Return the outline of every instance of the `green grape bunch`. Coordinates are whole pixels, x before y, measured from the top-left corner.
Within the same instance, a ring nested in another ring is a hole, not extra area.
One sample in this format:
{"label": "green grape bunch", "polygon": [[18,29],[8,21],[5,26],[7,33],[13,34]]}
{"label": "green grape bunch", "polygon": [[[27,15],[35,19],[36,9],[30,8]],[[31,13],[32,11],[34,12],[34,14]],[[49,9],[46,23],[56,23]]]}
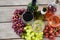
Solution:
{"label": "green grape bunch", "polygon": [[24,28],[26,34],[24,34],[23,33],[22,38],[25,38],[27,40],[42,40],[43,38],[43,32],[38,33],[33,30],[32,26],[28,25]]}

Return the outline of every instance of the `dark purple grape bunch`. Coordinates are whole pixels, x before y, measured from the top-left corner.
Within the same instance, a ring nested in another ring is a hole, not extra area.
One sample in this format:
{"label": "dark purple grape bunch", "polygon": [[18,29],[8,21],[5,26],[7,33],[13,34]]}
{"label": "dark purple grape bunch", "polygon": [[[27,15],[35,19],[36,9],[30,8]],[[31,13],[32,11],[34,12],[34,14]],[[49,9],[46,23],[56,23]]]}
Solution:
{"label": "dark purple grape bunch", "polygon": [[24,28],[26,25],[23,21],[19,16],[20,15],[22,15],[25,10],[26,9],[21,9],[19,10],[15,10],[14,15],[12,18],[12,25],[13,23],[12,28],[14,29],[14,33],[15,31],[17,35],[18,34],[20,37],[24,31]]}
{"label": "dark purple grape bunch", "polygon": [[15,10],[14,15],[18,15],[18,14],[22,15],[25,10],[26,9],[20,9],[18,10],[19,9]]}
{"label": "dark purple grape bunch", "polygon": [[53,12],[57,12],[55,11],[57,10],[55,6],[50,4],[48,7],[48,11],[49,10]]}
{"label": "dark purple grape bunch", "polygon": [[21,12],[18,14],[22,15],[24,13],[25,9],[20,9],[19,11]]}

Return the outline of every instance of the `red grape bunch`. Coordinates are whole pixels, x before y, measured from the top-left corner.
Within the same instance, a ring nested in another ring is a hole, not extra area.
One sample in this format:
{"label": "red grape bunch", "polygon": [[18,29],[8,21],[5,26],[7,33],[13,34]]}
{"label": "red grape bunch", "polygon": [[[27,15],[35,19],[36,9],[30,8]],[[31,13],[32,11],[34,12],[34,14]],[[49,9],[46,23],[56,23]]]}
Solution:
{"label": "red grape bunch", "polygon": [[24,28],[26,25],[21,18],[21,16],[25,10],[26,9],[21,9],[19,10],[15,10],[14,15],[12,18],[13,27],[12,25],[12,27],[16,33],[20,36],[21,36],[24,31]]}
{"label": "red grape bunch", "polygon": [[56,38],[60,33],[60,28],[58,27],[53,27],[49,25],[46,25],[44,30],[43,33],[44,31],[44,36],[45,38],[49,38],[49,40],[55,40],[55,36]]}

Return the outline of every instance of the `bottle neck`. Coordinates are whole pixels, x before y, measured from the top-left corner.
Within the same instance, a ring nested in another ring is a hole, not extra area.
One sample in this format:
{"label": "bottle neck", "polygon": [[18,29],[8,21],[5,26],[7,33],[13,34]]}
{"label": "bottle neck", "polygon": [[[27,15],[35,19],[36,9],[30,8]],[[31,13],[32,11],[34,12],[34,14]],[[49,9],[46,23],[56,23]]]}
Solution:
{"label": "bottle neck", "polygon": [[36,0],[32,0],[32,6],[35,6],[36,4]]}

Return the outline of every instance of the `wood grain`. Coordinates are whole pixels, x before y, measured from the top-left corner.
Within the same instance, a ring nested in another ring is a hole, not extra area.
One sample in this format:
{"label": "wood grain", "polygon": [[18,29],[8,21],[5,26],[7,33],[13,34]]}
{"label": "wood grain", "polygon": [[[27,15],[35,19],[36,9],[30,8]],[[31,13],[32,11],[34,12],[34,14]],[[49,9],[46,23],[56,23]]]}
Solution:
{"label": "wood grain", "polygon": [[[19,6],[22,5],[26,5],[33,0],[0,0],[0,40],[22,40],[24,39],[20,39],[20,37],[13,31],[12,26],[11,19],[13,15],[13,13],[16,9],[20,9],[25,8],[26,10],[27,6]],[[37,0],[37,3],[40,4],[46,4],[51,3],[56,0]],[[46,5],[41,5],[40,7],[39,5],[39,10],[43,9],[41,8],[48,6]],[[60,12],[60,6],[57,8],[59,9],[58,12],[55,12],[59,14]],[[60,36],[59,38],[58,36],[56,40],[60,40]],[[43,40],[47,40],[45,37]],[[10,5],[10,6],[9,7],[9,5]],[[14,5],[15,5],[15,6],[14,7]],[[16,5],[17,5],[17,6],[16,7]]]}
{"label": "wood grain", "polygon": [[12,28],[12,23],[0,23],[0,39],[12,38],[20,38],[14,31]]}
{"label": "wood grain", "polygon": [[[16,6],[14,7],[0,7],[0,24],[2,22],[6,22],[11,21],[11,19],[15,10],[18,9],[20,9],[25,8],[26,10],[27,6]],[[57,12],[54,14],[58,15],[56,14],[60,15],[60,5],[58,5],[57,8]],[[37,10],[41,10],[42,8],[48,6],[46,5],[42,5],[38,7],[40,8]]]}
{"label": "wood grain", "polygon": [[[15,10],[18,9],[26,8],[25,9],[28,7],[24,6],[19,6],[17,7],[0,7],[0,23],[3,22],[7,21],[11,21],[11,19]],[[42,10],[40,9],[46,6],[39,6],[39,10]]]}
{"label": "wood grain", "polygon": [[[26,5],[32,1],[33,0],[0,0],[0,5]],[[52,2],[56,0],[37,0],[37,3],[40,4],[47,4]]]}

